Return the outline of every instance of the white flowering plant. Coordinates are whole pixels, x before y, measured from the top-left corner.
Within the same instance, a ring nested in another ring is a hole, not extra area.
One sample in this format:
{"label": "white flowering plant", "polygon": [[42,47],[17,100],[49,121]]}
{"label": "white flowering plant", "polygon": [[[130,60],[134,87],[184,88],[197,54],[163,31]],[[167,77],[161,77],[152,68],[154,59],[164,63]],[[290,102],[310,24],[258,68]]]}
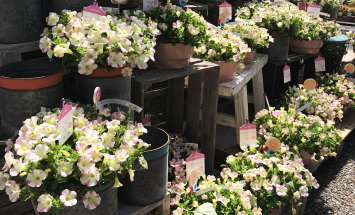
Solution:
{"label": "white flowering plant", "polygon": [[146,18],[143,12],[137,11],[133,14],[128,14],[118,17],[108,15],[98,18],[84,17],[82,12],[68,11],[64,10],[59,16],[55,13],[50,13],[47,19],[48,26],[41,36],[40,43],[40,49],[47,54],[50,59],[54,58],[59,59],[66,68],[73,71],[77,71],[81,74],[86,75],[90,75],[97,68],[106,68],[110,71],[116,68],[124,68],[121,73],[125,76],[132,74],[132,68],[146,69],[148,60],[154,58],[156,40],[156,36],[160,33],[157,28],[157,24]]}
{"label": "white flowering plant", "polygon": [[47,212],[52,209],[57,210],[76,205],[78,201],[83,201],[84,207],[90,210],[95,209],[101,202],[100,193],[96,192],[99,187],[103,185],[114,187],[121,187],[120,179],[128,175],[133,182],[135,170],[147,168],[147,163],[143,156],[143,152],[150,146],[138,137],[147,132],[141,123],[135,124],[129,120],[128,115],[118,112],[108,115],[104,107],[99,113],[90,115],[91,119],[86,116],[82,108],[76,107],[72,118],[73,128],[73,134],[64,143],[60,144],[61,135],[59,133],[58,120],[61,110],[54,110],[50,111],[44,110],[38,114],[26,120],[19,131],[19,135],[14,144],[6,149],[5,162],[0,173],[0,190],[4,190],[9,197],[10,201],[14,202],[20,199],[24,201],[31,200],[37,207],[37,212]]}
{"label": "white flowering plant", "polygon": [[304,111],[305,114],[319,116],[323,120],[327,122],[328,121],[335,123],[335,119],[341,120],[343,117],[343,106],[341,101],[336,95],[330,94],[325,93],[323,88],[316,88],[312,90],[307,90],[303,88],[303,85],[299,85],[299,87],[297,91],[290,87],[284,98],[284,104],[290,108],[296,108],[296,105],[300,108],[309,103],[309,106]]}
{"label": "white flowering plant", "polygon": [[250,52],[251,50],[245,42],[238,36],[234,35],[231,31],[222,29],[209,23],[207,33],[209,39],[203,44],[194,48],[195,52],[194,51],[194,56],[203,60],[214,62],[217,61],[223,61],[228,62],[233,61],[239,63],[243,62],[246,53]]}
{"label": "white flowering plant", "polygon": [[187,45],[198,46],[206,40],[206,33],[207,27],[204,18],[198,14],[192,11],[184,11],[183,8],[170,4],[163,6],[159,6],[148,11],[147,12],[147,16],[149,17],[158,24],[158,29],[162,32],[157,38],[158,43],[167,43],[178,44],[178,43]]}
{"label": "white flowering plant", "polygon": [[350,40],[350,45],[351,43],[354,49],[355,46],[355,31],[348,31],[346,34]]}
{"label": "white flowering plant", "polygon": [[301,201],[301,197],[307,197],[312,187],[317,189],[319,185],[316,180],[309,171],[303,165],[302,159],[288,151],[288,146],[282,145],[281,150],[282,151],[271,156],[264,152],[261,152],[254,148],[250,148],[249,151],[228,156],[226,162],[227,169],[233,172],[238,176],[233,180],[244,185],[245,189],[250,191],[256,198],[258,207],[260,207],[264,214],[269,214],[272,210],[282,208],[289,210],[295,213],[297,207],[302,204]]}
{"label": "white flowering plant", "polygon": [[232,26],[230,25],[225,25],[224,28],[225,29],[237,34],[240,38],[241,37],[244,42],[248,44],[248,45],[250,49],[255,50],[261,48],[267,48],[269,45],[269,43],[273,42],[273,39],[266,28],[258,27],[254,21],[245,21],[241,19],[237,22],[237,24]]}
{"label": "white flowering plant", "polygon": [[278,138],[282,142],[288,145],[290,151],[299,156],[300,156],[302,150],[309,153],[311,155],[315,155],[316,159],[324,158],[330,156],[336,156],[336,152],[341,142],[341,138],[333,124],[329,123],[326,123],[317,116],[310,115],[310,117],[293,109],[285,110],[282,107],[279,111],[272,108],[269,110],[265,109],[257,113],[255,118],[254,123],[258,128],[259,135],[258,139],[260,143],[265,143],[269,138],[274,137]]}

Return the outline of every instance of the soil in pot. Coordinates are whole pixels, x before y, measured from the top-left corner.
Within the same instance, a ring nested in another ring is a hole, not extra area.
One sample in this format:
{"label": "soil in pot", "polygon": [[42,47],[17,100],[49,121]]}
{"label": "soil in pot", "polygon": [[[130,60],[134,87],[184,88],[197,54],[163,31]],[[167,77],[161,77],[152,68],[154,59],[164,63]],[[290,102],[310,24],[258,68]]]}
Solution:
{"label": "soil in pot", "polygon": [[190,62],[190,58],[192,57],[193,53],[193,48],[191,45],[177,44],[174,45],[169,43],[164,43],[166,44],[159,44],[156,49],[155,58],[155,62],[152,63],[154,67],[161,69],[176,69],[183,68],[188,66]]}
{"label": "soil in pot", "polygon": [[309,41],[301,40],[291,40],[290,43],[290,49],[292,52],[304,54],[318,54],[320,50],[320,49],[323,45],[323,41],[321,40],[313,40]]}
{"label": "soil in pot", "polygon": [[58,64],[50,62],[48,59],[42,59],[38,60],[32,60],[19,62],[7,65],[0,69],[0,110],[2,131],[7,136],[13,136],[20,128],[24,120],[40,112],[41,107],[46,107],[51,108],[58,104],[63,97],[62,72],[62,66]]}

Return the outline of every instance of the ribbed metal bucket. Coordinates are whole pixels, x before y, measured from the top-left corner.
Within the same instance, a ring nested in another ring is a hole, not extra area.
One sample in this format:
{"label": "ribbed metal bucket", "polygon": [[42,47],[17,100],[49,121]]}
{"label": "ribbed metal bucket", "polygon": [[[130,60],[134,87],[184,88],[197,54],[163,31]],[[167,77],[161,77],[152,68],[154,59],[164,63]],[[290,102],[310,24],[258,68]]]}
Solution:
{"label": "ribbed metal bucket", "polygon": [[41,33],[43,28],[43,15],[42,0],[0,0],[0,44],[5,44],[22,43],[34,41],[39,39]]}
{"label": "ribbed metal bucket", "polygon": [[126,177],[123,182],[123,187],[118,188],[118,197],[119,201],[127,204],[136,205],[148,205],[156,202],[164,198],[167,193],[168,171],[168,161],[169,141],[169,137],[167,133],[160,129],[152,127],[147,127],[148,133],[140,138],[152,146],[143,154],[148,163],[148,170],[144,170],[136,171],[133,182],[130,182],[128,178]]}
{"label": "ribbed metal bucket", "polygon": [[65,9],[70,10],[81,12],[85,6],[92,5],[93,1],[94,0],[44,0],[45,10],[45,11],[48,16],[49,12],[54,12],[59,13],[63,10]]}
{"label": "ribbed metal bucket", "polygon": [[16,131],[21,127],[23,121],[39,112],[41,107],[52,107],[59,102],[63,96],[62,76],[61,73],[62,69],[61,65],[49,62],[49,59],[44,60],[33,60],[14,63],[6,66],[0,69],[0,111],[2,132],[7,136],[13,136]]}
{"label": "ribbed metal bucket", "polygon": [[290,37],[281,37],[278,36],[274,37],[274,42],[272,43],[270,43],[269,48],[261,49],[261,52],[264,53],[268,54],[268,60],[272,62],[283,62],[287,61],[289,49],[290,39]]}

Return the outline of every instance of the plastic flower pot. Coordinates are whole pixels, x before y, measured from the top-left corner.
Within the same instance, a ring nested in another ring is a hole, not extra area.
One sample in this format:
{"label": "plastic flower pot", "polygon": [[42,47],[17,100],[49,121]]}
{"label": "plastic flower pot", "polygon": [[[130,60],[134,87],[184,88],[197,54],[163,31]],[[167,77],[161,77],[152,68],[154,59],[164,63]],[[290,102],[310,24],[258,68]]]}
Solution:
{"label": "plastic flower pot", "polygon": [[272,62],[284,62],[287,60],[288,56],[290,40],[290,37],[286,35],[280,35],[272,34],[273,38],[274,38],[274,42],[270,44],[268,48],[265,48],[261,49],[261,52],[268,54],[268,60]]}
{"label": "plastic flower pot", "polygon": [[148,164],[148,169],[144,170],[135,171],[134,181],[132,182],[126,177],[122,182],[123,186],[118,189],[118,200],[124,203],[134,205],[147,205],[152,204],[164,198],[167,193],[168,171],[168,162],[169,140],[169,135],[164,131],[160,129],[152,127],[146,127],[149,132],[139,138],[151,145],[144,153],[144,157]]}
{"label": "plastic flower pot", "polygon": [[256,54],[256,50],[252,50],[251,52],[246,53],[244,61],[244,64],[248,65],[248,64],[252,63]]}
{"label": "plastic flower pot", "polygon": [[114,69],[113,71],[109,71],[105,68],[99,68],[94,70],[92,74],[88,76],[86,75],[75,74],[75,80],[77,99],[81,102],[85,104],[89,104],[93,103],[93,94],[96,87],[100,87],[102,92],[101,96],[101,100],[105,99],[116,98],[128,101],[132,100],[131,99],[131,77],[126,77],[122,76],[122,68]]}
{"label": "plastic flower pot", "polygon": [[219,82],[222,83],[232,81],[234,78],[234,76],[239,69],[241,69],[241,68],[240,64],[233,61],[229,62],[222,61],[220,62],[212,62],[220,65],[220,69]]}
{"label": "plastic flower pot", "polygon": [[177,44],[174,45],[170,43],[162,43],[164,44],[159,44],[156,49],[155,57],[155,61],[153,64],[156,68],[163,69],[176,69],[183,68],[188,66],[190,62],[190,58],[192,57],[193,53],[193,48],[191,45]]}
{"label": "plastic flower pot", "polygon": [[318,54],[320,50],[320,49],[323,45],[323,41],[321,40],[312,40],[308,41],[302,40],[290,40],[290,50],[293,52],[303,54]]}
{"label": "plastic flower pot", "polygon": [[62,69],[61,65],[41,59],[42,60],[31,60],[10,64],[0,69],[0,109],[2,132],[7,136],[13,136],[15,133],[21,126],[23,121],[39,112],[42,107],[48,107],[50,108],[57,104],[63,96],[62,73]]}

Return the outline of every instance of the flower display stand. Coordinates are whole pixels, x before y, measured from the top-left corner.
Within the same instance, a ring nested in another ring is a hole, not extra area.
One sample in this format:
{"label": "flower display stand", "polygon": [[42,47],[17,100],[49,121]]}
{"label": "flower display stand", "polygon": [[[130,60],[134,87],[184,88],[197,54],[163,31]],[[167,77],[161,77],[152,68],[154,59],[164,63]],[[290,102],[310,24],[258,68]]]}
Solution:
{"label": "flower display stand", "polygon": [[15,62],[22,61],[22,57],[21,54],[26,52],[35,51],[39,50],[39,41],[33,41],[33,42],[14,44],[0,44],[0,67],[5,66],[3,65],[9,64]]}
{"label": "flower display stand", "polygon": [[5,191],[0,191],[0,214],[17,215],[35,215],[31,202],[19,202],[13,203],[9,201],[9,198]]}
{"label": "flower display stand", "polygon": [[237,142],[239,146],[239,127],[243,125],[249,117],[248,104],[247,83],[252,80],[253,88],[253,96],[248,96],[254,102],[255,112],[259,112],[261,110],[265,107],[263,77],[262,69],[268,60],[268,56],[264,54],[257,54],[254,60],[254,62],[248,65],[241,71],[238,74],[232,81],[224,83],[219,84],[219,91],[218,93],[219,97],[229,98],[234,100],[235,112],[235,116],[229,115],[222,113],[217,113],[217,124],[225,126],[232,127],[236,128],[237,136]]}
{"label": "flower display stand", "polygon": [[119,203],[118,207],[118,211],[117,215],[143,215],[155,209],[158,209],[158,215],[169,215],[170,213],[170,196],[171,195],[167,194],[164,199],[163,199],[158,202],[154,203],[150,205],[144,206],[136,206],[126,205],[122,203]]}
{"label": "flower display stand", "polygon": [[[167,81],[169,86],[164,90],[167,94],[167,101],[165,105],[167,108],[167,118],[166,127],[169,132],[180,133],[184,132],[186,137],[191,141],[196,142],[202,142],[201,147],[206,156],[206,173],[211,174],[213,170],[214,166],[215,138],[216,134],[216,125],[215,121],[217,111],[219,66],[213,63],[208,62],[204,62],[200,60],[193,60],[188,67],[180,69],[150,69],[142,71],[137,70],[133,72],[132,81],[132,102],[137,105],[144,108],[141,113],[135,115],[135,120],[143,122],[147,108],[146,99],[149,95],[146,92],[152,85]],[[185,77],[189,77],[186,97],[187,101],[185,103]],[[200,112],[202,108],[202,120],[200,123]],[[184,130],[184,119],[186,119],[186,126]],[[204,102],[201,109],[201,101]],[[205,86],[202,92],[202,85]]]}

